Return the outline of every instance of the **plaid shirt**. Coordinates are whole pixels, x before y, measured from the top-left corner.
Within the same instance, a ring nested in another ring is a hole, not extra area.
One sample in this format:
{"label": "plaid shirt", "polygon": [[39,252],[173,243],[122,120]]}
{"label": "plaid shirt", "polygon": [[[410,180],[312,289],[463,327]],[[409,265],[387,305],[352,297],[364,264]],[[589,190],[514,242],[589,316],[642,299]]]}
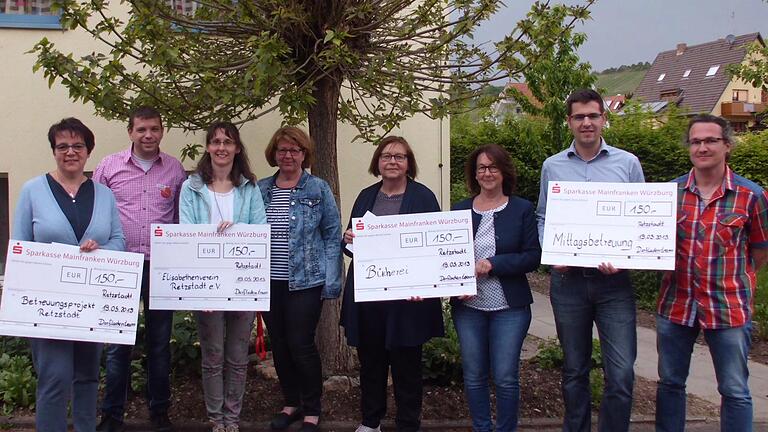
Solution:
{"label": "plaid shirt", "polygon": [[662,283],[657,312],[663,317],[674,323],[691,327],[698,323],[703,329],[716,329],[742,326],[751,319],[754,290],[756,286],[756,274],[750,250],[754,248],[768,248],[768,195],[760,186],[732,172],[727,166],[722,187],[714,192],[710,203],[705,207],[695,184],[694,171],[675,180],[678,184],[677,246],[675,271],[665,273]]}
{"label": "plaid shirt", "polygon": [[128,149],[108,156],[99,163],[93,175],[93,180],[110,188],[115,196],[126,241],[126,251],[145,254],[145,259],[150,260],[150,223],[178,223],[178,199],[182,183],[186,178],[186,174],[180,162],[175,158],[162,152],[147,173],[131,159],[132,149]]}

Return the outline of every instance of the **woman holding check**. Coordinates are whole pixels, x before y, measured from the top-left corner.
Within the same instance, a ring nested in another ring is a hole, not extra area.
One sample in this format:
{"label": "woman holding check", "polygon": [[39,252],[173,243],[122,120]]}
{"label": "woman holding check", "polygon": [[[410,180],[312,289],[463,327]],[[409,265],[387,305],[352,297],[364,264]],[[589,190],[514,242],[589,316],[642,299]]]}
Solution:
{"label": "woman holding check", "polygon": [[[15,213],[12,239],[45,243],[61,243],[80,246],[80,251],[87,253],[100,248],[120,251],[124,250],[124,237],[114,197],[110,189],[92,181],[84,175],[84,167],[95,145],[94,134],[82,122],[74,118],[67,118],[49,128],[48,138],[56,165],[56,170],[30,180],[23,186]],[[89,342],[30,338],[34,367],[37,374],[36,409],[36,430],[50,432],[63,432],[67,430],[67,417],[70,401],[74,427],[77,432],[95,431],[96,422],[99,369],[102,344]]]}
{"label": "woman holding check", "polygon": [[[237,128],[230,122],[219,122],[209,126],[206,137],[206,150],[199,162],[195,172],[183,183],[180,195],[180,224],[218,224],[217,231],[221,233],[236,223],[253,224],[267,223],[261,194],[255,183],[256,179],[249,166],[248,158]],[[206,408],[213,432],[239,432],[239,419],[245,387],[248,362],[248,348],[255,311],[203,311],[196,313],[202,356],[202,383]]]}
{"label": "woman holding check", "polygon": [[[433,337],[441,337],[444,333],[440,299],[434,298],[355,303],[353,265],[350,265],[344,292],[341,321],[349,345],[357,347],[360,364],[360,377],[362,421],[356,432],[379,432],[381,420],[386,412],[388,371],[391,367],[397,411],[396,426],[398,432],[419,431],[422,401],[422,345]],[[368,171],[375,176],[381,176],[381,181],[361,191],[354,204],[348,227],[342,240],[349,245],[353,242],[352,219],[360,217],[369,211],[378,216],[416,213],[439,212],[440,208],[435,195],[424,185],[413,180],[417,174],[416,159],[410,146],[403,137],[390,136],[382,139],[374,152]],[[345,254],[352,255],[345,247]]]}
{"label": "woman holding check", "polygon": [[[461,347],[465,391],[472,419],[473,432],[510,432],[517,429],[519,402],[519,368],[521,348],[531,321],[530,305],[533,301],[526,274],[538,267],[541,253],[533,204],[513,194],[516,183],[516,175],[508,153],[499,145],[491,144],[477,148],[467,159],[465,170],[468,188],[474,196],[453,206],[453,210],[471,209],[473,227],[477,282],[477,295],[451,298],[452,314]],[[494,429],[491,420],[488,378],[492,371],[496,394],[497,420]]]}

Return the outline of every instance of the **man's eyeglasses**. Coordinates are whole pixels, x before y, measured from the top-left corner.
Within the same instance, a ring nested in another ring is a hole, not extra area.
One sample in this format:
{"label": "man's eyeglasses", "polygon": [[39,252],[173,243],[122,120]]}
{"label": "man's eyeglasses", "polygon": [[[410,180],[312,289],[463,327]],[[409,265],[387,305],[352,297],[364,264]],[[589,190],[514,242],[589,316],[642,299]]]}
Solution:
{"label": "man's eyeglasses", "polygon": [[708,138],[698,139],[693,139],[688,141],[689,146],[699,146],[703,144],[708,146],[710,145],[714,145],[720,142],[725,140],[724,138],[712,137],[706,137]]}
{"label": "man's eyeglasses", "polygon": [[58,153],[67,153],[70,149],[76,153],[81,153],[87,148],[85,144],[81,144],[72,144],[71,145],[65,144],[61,144],[55,145],[54,149]]}
{"label": "man's eyeglasses", "polygon": [[276,152],[278,156],[285,156],[289,154],[293,157],[297,156],[305,150],[302,149],[278,149]]}
{"label": "man's eyeglasses", "polygon": [[570,118],[571,119],[577,122],[582,122],[586,119],[589,119],[591,121],[595,121],[602,117],[602,113],[591,113],[589,114],[577,114],[569,116]]}
{"label": "man's eyeglasses", "polygon": [[380,155],[380,160],[387,162],[394,160],[396,162],[401,163],[407,160],[407,155],[403,154],[394,154],[384,153]]}
{"label": "man's eyeglasses", "polygon": [[493,165],[489,166],[485,166],[481,165],[476,168],[476,172],[479,174],[483,174],[486,172],[488,172],[492,174],[496,174],[500,171],[498,167]]}

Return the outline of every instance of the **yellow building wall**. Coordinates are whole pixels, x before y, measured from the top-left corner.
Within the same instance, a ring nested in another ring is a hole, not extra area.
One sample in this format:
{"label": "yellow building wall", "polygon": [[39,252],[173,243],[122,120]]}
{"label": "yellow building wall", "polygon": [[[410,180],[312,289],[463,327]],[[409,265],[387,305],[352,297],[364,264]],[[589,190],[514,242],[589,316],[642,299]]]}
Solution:
{"label": "yellow building wall", "polygon": [[[746,102],[749,103],[761,103],[762,92],[761,89],[755,87],[749,83],[735,77],[727,86],[714,108],[711,115],[721,116],[722,110],[722,102],[732,102],[733,92],[735,90],[747,90],[748,94]],[[749,59],[753,58],[753,54],[749,54],[742,64],[748,64]],[[748,121],[750,125],[754,123],[754,121]],[[726,67],[724,65],[720,67]]]}
{"label": "yellow building wall", "polygon": [[[0,28],[0,51],[4,63],[0,70],[0,152],[0,176],[7,175],[10,201],[9,209],[11,224],[16,201],[21,187],[28,179],[55,168],[47,137],[47,129],[54,123],[65,117],[76,116],[93,130],[96,138],[96,146],[86,166],[86,170],[92,170],[104,156],[123,149],[129,145],[126,129],[127,121],[107,121],[96,116],[92,106],[73,102],[67,97],[67,90],[55,83],[50,90],[41,70],[33,74],[32,68],[36,58],[35,54],[25,54],[41,39],[45,36],[64,52],[87,53],[104,48],[82,31],[37,30]],[[450,208],[449,175],[449,120],[432,120],[424,116],[416,116],[402,124],[393,134],[404,136],[413,147],[420,169],[418,179],[434,191],[444,209]],[[340,125],[338,135],[338,156],[342,209],[342,222],[346,225],[351,207],[359,191],[377,180],[366,171],[375,147],[367,143],[351,142],[357,131],[346,125]],[[275,171],[265,163],[263,151],[271,135],[282,124],[279,115],[268,115],[243,127],[241,133],[257,177],[269,176]],[[161,146],[162,150],[178,157],[183,146],[191,142],[203,143],[203,136],[173,130],[167,131]],[[195,162],[185,161],[185,168],[192,169]]]}

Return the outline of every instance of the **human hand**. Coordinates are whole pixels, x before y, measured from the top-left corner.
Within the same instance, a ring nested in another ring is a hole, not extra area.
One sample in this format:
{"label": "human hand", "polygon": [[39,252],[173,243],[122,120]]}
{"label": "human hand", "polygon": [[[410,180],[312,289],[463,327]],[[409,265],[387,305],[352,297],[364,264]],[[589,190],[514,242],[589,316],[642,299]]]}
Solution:
{"label": "human hand", "polygon": [[465,301],[471,299],[475,297],[475,295],[461,295],[456,297],[461,301]]}
{"label": "human hand", "polygon": [[487,259],[482,259],[477,261],[475,270],[477,277],[487,277],[491,270],[493,266],[491,262]]}
{"label": "human hand", "polygon": [[343,237],[344,242],[348,244],[352,244],[355,236],[351,229],[349,229],[345,231]]}
{"label": "human hand", "polygon": [[424,300],[422,297],[418,296],[412,296],[406,301],[413,302],[420,302]]}
{"label": "human hand", "polygon": [[89,239],[85,241],[80,245],[80,251],[83,252],[91,252],[99,248],[99,244],[95,240]]}
{"label": "human hand", "polygon": [[621,270],[616,268],[610,263],[602,263],[598,266],[598,270],[603,274],[606,275],[610,275],[618,273]]}
{"label": "human hand", "polygon": [[230,227],[234,225],[234,223],[230,221],[222,221],[218,224],[217,229],[217,233],[221,233],[228,229]]}
{"label": "human hand", "polygon": [[557,272],[563,274],[561,273],[566,273],[569,269],[569,267],[568,266],[560,265],[553,265],[552,268]]}

